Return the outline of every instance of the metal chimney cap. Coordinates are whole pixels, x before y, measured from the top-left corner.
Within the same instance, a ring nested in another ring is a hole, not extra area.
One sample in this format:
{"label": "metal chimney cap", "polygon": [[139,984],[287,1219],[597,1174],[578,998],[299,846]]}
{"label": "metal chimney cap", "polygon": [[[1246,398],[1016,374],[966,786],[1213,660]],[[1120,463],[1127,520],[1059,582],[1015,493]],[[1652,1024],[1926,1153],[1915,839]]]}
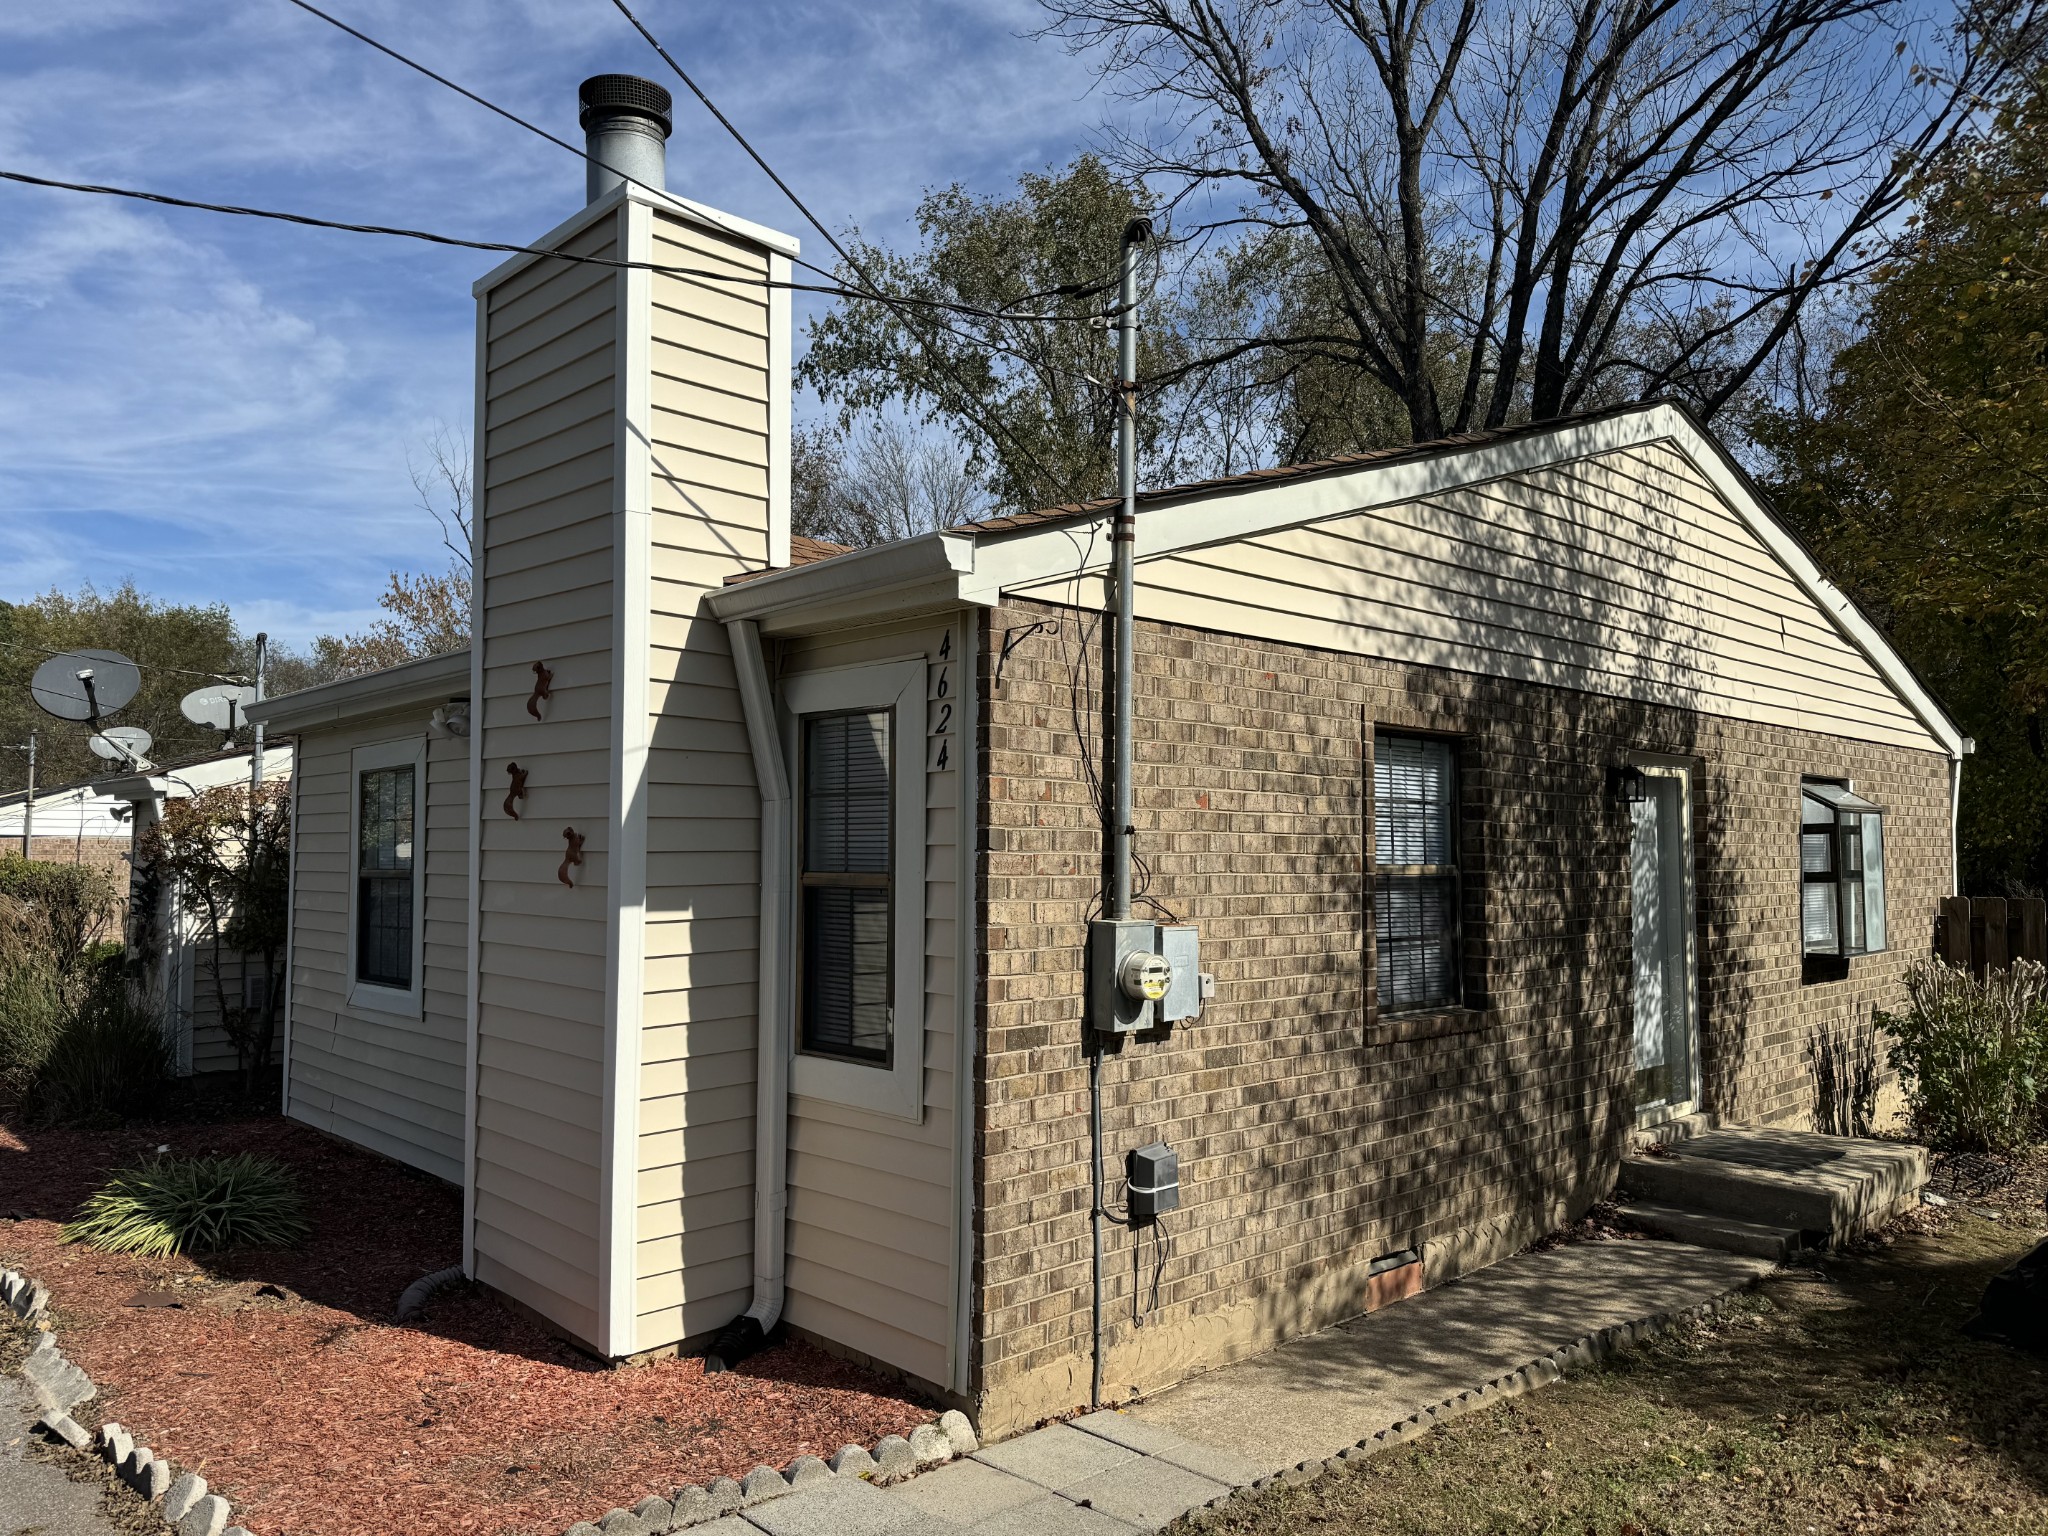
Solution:
{"label": "metal chimney cap", "polygon": [[624,115],[641,117],[658,125],[661,138],[666,139],[672,131],[672,97],[667,89],[640,77],[623,74],[603,74],[586,79],[579,88],[579,126],[588,132],[594,120]]}

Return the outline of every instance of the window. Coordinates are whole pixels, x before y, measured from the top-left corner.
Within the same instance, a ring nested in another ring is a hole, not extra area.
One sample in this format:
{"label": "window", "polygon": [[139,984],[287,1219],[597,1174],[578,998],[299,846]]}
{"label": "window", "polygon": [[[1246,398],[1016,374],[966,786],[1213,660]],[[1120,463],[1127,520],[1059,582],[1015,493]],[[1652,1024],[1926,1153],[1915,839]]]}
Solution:
{"label": "window", "polygon": [[788,925],[795,972],[785,1008],[792,1051],[789,1086],[795,1094],[911,1120],[923,1114],[927,663],[923,657],[799,674],[782,683],[786,759],[792,778],[783,856],[791,890],[781,920]]}
{"label": "window", "polygon": [[1455,768],[1452,744],[1439,739],[1382,735],[1374,741],[1375,884],[1374,901],[1377,997],[1384,1012],[1457,1005],[1460,1001],[1459,894]]}
{"label": "window", "polygon": [[353,1006],[414,1016],[421,1005],[421,801],[425,780],[425,743],[423,738],[356,749],[352,762],[351,840],[352,848],[349,950],[351,961],[349,1000]]}
{"label": "window", "polygon": [[887,1065],[890,1058],[891,948],[893,876],[890,754],[891,714],[886,710],[806,717],[803,727],[800,929],[802,949],[801,1034],[803,1050]]}
{"label": "window", "polygon": [[1800,842],[1802,953],[1846,961],[1851,956],[1881,951],[1887,946],[1883,866],[1882,811],[1841,783],[1809,780],[1802,782]]}

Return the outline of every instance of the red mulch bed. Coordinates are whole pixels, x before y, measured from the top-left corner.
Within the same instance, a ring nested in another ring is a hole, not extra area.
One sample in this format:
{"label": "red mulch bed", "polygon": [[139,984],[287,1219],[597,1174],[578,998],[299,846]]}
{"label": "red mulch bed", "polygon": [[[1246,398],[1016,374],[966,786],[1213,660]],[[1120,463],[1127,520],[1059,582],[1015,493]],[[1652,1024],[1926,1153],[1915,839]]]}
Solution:
{"label": "red mulch bed", "polygon": [[[136,1125],[111,1132],[33,1129],[0,1120],[0,1259],[48,1283],[61,1345],[101,1386],[92,1419],[115,1419],[182,1467],[200,1469],[257,1536],[380,1536],[403,1529],[474,1531],[480,1536],[558,1536],[569,1524],[674,1488],[908,1431],[932,1414],[901,1386],[799,1342],[779,1344],[724,1375],[706,1375],[695,1357],[614,1370],[593,1362],[473,1286],[444,1290],[413,1327],[390,1322],[399,1292],[415,1278],[459,1261],[460,1192],[274,1116],[206,1124]],[[177,1153],[257,1151],[296,1169],[315,1231],[300,1250],[147,1260],[60,1244],[57,1231],[109,1171],[168,1144]]]}

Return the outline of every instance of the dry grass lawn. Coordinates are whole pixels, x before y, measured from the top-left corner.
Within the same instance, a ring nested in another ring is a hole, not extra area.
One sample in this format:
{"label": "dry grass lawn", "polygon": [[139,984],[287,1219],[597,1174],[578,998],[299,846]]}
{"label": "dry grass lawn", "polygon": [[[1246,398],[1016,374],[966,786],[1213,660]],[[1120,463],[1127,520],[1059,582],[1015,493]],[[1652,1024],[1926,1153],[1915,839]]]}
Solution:
{"label": "dry grass lawn", "polygon": [[2048,1361],[1961,1335],[1987,1279],[2041,1239],[2044,1158],[2005,1191],[1912,1219],[1862,1250],[1773,1277],[1729,1319],[1672,1334],[1550,1388],[1473,1415],[1412,1443],[1306,1484],[1236,1501],[1207,1529],[1232,1535],[1462,1536],[1480,1532],[1553,1533],[1557,1536],[1847,1536],[1851,1533],[2048,1534]]}

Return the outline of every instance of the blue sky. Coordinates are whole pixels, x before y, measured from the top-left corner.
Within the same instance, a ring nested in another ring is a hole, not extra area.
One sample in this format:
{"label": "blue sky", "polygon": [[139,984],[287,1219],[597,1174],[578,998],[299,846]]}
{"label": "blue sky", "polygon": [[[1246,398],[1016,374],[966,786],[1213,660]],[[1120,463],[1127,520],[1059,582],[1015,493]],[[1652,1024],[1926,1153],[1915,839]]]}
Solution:
{"label": "blue sky", "polygon": [[[439,530],[415,505],[406,461],[440,425],[468,425],[473,341],[470,285],[496,258],[401,241],[310,230],[0,183],[0,600],[130,576],[160,598],[229,603],[241,625],[298,644],[369,620],[388,570],[440,567]],[[0,7],[0,168],[516,243],[539,235],[582,203],[583,163],[278,0],[26,0]],[[828,225],[901,241],[922,187],[959,180],[992,191],[1087,144],[1106,106],[1085,63],[1026,35],[1043,16],[1028,0],[877,0],[863,4],[639,0],[634,9]],[[603,69],[639,72],[677,89],[670,187],[702,201],[801,235],[814,260],[824,245],[604,0],[330,0],[323,8],[572,141],[576,82]]]}

